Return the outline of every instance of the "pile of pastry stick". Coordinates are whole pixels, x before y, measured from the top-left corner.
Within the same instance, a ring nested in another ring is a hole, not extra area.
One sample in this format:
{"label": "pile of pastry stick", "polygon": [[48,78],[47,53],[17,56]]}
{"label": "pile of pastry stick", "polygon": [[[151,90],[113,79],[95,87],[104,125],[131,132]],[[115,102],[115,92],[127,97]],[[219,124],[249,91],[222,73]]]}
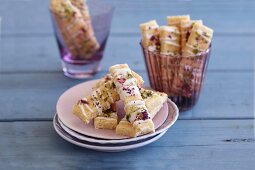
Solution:
{"label": "pile of pastry stick", "polygon": [[142,36],[141,44],[143,49],[144,55],[149,73],[149,76],[152,87],[157,90],[166,92],[170,96],[181,96],[190,97],[199,92],[202,83],[205,64],[207,59],[208,52],[213,36],[213,30],[204,25],[203,24],[202,20],[191,20],[189,15],[184,15],[180,16],[168,16],[167,19],[168,26],[159,26],[155,20],[140,24],[140,28]]}
{"label": "pile of pastry stick", "polygon": [[[109,68],[109,73],[98,81],[94,87],[90,95],[86,96],[78,101],[78,103],[73,106],[73,113],[80,118],[83,122],[87,124],[94,119],[94,127],[97,129],[116,129],[117,134],[126,136],[130,137],[134,137],[145,134],[149,133],[153,133],[155,131],[154,124],[152,120],[157,113],[163,106],[167,99],[167,94],[158,92],[152,90],[148,90],[143,88],[143,79],[138,74],[131,70],[127,64],[118,64]],[[121,99],[124,103],[125,117],[118,121],[118,115],[115,109],[116,108],[115,103]]]}
{"label": "pile of pastry stick", "polygon": [[84,0],[51,0],[50,9],[56,25],[58,31],[59,31],[61,38],[65,42],[60,43],[64,43],[68,50],[72,55],[73,57],[82,58],[90,58],[99,48],[99,44],[94,34],[93,28],[92,26],[88,8]]}
{"label": "pile of pastry stick", "polygon": [[143,47],[153,52],[160,52],[160,54],[164,55],[190,57],[188,56],[193,56],[199,53],[207,50],[211,42],[213,34],[213,30],[203,25],[202,20],[190,20],[190,15],[184,15],[182,16],[168,16],[167,19],[168,26],[159,26],[155,20],[150,21],[142,24],[140,24],[140,28],[142,36],[142,43]]}

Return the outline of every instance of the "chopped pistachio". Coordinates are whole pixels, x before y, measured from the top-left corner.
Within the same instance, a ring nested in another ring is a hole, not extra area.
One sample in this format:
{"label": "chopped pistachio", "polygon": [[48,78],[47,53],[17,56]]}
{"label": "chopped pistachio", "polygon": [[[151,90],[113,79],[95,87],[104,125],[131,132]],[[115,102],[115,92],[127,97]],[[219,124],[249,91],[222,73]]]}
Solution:
{"label": "chopped pistachio", "polygon": [[133,77],[133,75],[129,73],[127,73],[127,77],[128,79]]}
{"label": "chopped pistachio", "polygon": [[152,91],[144,91],[142,94],[142,98],[145,99],[152,96]]}
{"label": "chopped pistachio", "polygon": [[200,51],[197,49],[193,49],[193,53],[196,54]]}

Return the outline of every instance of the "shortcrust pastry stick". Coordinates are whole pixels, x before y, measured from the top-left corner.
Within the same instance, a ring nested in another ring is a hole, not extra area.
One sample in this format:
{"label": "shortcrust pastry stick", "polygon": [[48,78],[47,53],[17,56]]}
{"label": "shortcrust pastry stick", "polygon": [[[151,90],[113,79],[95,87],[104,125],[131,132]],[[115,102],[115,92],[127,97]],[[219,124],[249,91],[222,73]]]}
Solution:
{"label": "shortcrust pastry stick", "polygon": [[191,97],[193,92],[194,92],[198,91],[201,85],[202,73],[204,65],[205,60],[203,58],[204,54],[202,53],[207,51],[210,46],[213,34],[213,30],[201,24],[197,23],[195,23],[192,29],[187,43],[183,51],[183,56],[180,63],[179,67],[178,74],[174,79],[172,86],[174,91],[178,93],[183,93],[179,95],[182,95],[187,97]]}
{"label": "shortcrust pastry stick", "polygon": [[[118,120],[117,116],[116,109],[112,108],[108,110],[101,115],[98,115],[94,120],[94,124],[95,128],[100,129],[115,129],[116,125],[118,128],[116,129],[116,133],[120,135],[129,136],[134,136],[135,132],[135,130],[130,122],[127,121],[125,116],[121,121],[119,125],[117,126],[117,120]],[[163,104],[167,99],[167,94],[153,91],[154,90],[149,90],[141,88],[140,90],[142,97],[145,102],[145,104],[148,109],[149,113],[150,113],[152,118],[155,116],[158,111],[162,108]],[[96,87],[98,87],[105,83],[105,77],[107,77],[107,81],[111,81],[112,77],[108,75],[103,78],[100,79],[96,85]],[[134,77],[138,77],[138,79],[142,79],[137,75]],[[133,72],[131,73],[135,74],[137,73]],[[128,126],[128,129],[124,128]],[[127,132],[131,132],[128,135]],[[116,106],[114,105],[116,104],[112,105],[110,106]]]}
{"label": "shortcrust pastry stick", "polygon": [[132,123],[134,130],[135,128],[135,133],[131,136],[129,137],[135,137],[144,134],[155,132],[154,125],[151,118],[147,108],[139,90],[138,84],[138,80],[133,76],[131,71],[127,64],[119,64],[111,67],[110,67],[109,71],[111,74],[113,78],[113,80],[116,86],[116,89],[119,95],[120,95],[120,99],[124,101],[126,114],[126,119],[131,123]]}
{"label": "shortcrust pastry stick", "polygon": [[180,56],[181,49],[180,40],[180,33],[178,27],[172,26],[161,26],[159,29],[160,47],[160,54],[165,55],[176,56]]}
{"label": "shortcrust pastry stick", "polygon": [[210,46],[213,34],[213,30],[199,23],[195,23],[192,29],[187,43],[184,49],[183,50],[183,55],[184,57],[193,56],[201,52],[205,52],[209,47]]}
{"label": "shortcrust pastry stick", "polygon": [[159,37],[159,27],[156,21],[155,20],[151,20],[151,21],[141,24],[140,25],[140,29],[142,36],[142,44],[145,49],[147,49],[152,52],[154,51],[158,51],[160,50]]}
{"label": "shortcrust pastry stick", "polygon": [[[105,110],[106,111],[111,108],[112,104],[119,100],[119,95],[116,91],[114,82],[112,80],[112,76],[108,74],[102,78],[98,81],[93,89],[93,93],[88,96],[80,100],[79,100],[77,104],[73,106],[73,113],[86,123],[89,123],[91,119],[92,119],[100,115],[100,116],[105,114]],[[138,80],[139,87],[141,87],[144,83],[142,79],[137,73],[133,72],[132,71],[132,75]]]}
{"label": "shortcrust pastry stick", "polygon": [[180,15],[178,16],[168,16],[167,18],[167,22],[169,26],[175,26],[179,28],[180,28],[181,21],[186,21],[190,20],[190,16],[188,15]]}
{"label": "shortcrust pastry stick", "polygon": [[89,58],[99,47],[99,45],[94,35],[94,33],[93,29],[91,25],[90,19],[85,20],[79,9],[75,6],[68,0],[52,0],[51,3],[50,8],[57,24],[57,26],[62,36],[66,46],[73,56],[83,58]]}
{"label": "shortcrust pastry stick", "polygon": [[197,23],[202,24],[202,20],[190,20],[186,21],[181,21],[180,27],[181,37],[181,44],[182,50],[184,49],[190,35],[191,31],[192,28],[195,23]]}
{"label": "shortcrust pastry stick", "polygon": [[[166,101],[168,97],[167,98],[167,94],[158,92],[156,92],[152,90],[141,89],[140,91],[143,99],[145,102],[145,104],[151,116],[151,118],[153,118],[163,106],[163,105]],[[136,136],[136,131],[132,124],[132,123],[129,122],[125,116],[119,123],[116,128],[116,132],[118,135],[129,136]]]}
{"label": "shortcrust pastry stick", "polygon": [[115,103],[111,105],[111,108],[103,112],[103,114],[99,115],[95,118],[94,119],[94,127],[97,129],[115,129],[118,123],[118,118],[115,106],[117,104]]}
{"label": "shortcrust pastry stick", "polygon": [[112,104],[119,100],[119,96],[117,92],[116,93],[115,84],[111,81],[107,81],[104,83],[99,87],[93,90],[92,94],[86,97],[79,100],[77,104],[73,106],[73,113],[86,123],[89,123],[91,119],[95,118],[99,115],[103,115],[106,110],[110,109],[111,105]]}

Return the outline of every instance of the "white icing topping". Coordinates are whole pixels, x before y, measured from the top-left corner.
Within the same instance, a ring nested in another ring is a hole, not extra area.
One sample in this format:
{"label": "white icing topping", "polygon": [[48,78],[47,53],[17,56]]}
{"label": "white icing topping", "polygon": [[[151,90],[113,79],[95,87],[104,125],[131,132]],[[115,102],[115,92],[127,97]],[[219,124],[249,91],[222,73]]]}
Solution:
{"label": "white icing topping", "polygon": [[139,109],[140,108],[145,108],[145,102],[142,100],[133,100],[135,101],[131,101],[126,104],[124,108],[124,111],[125,109],[126,113],[130,113],[131,110],[129,109],[134,108],[134,111]]}
{"label": "white icing topping", "polygon": [[148,34],[150,33],[146,34],[145,35],[147,39],[152,39],[150,38],[154,35],[152,34]]}
{"label": "white icing topping", "polygon": [[148,50],[152,52],[155,51],[156,51],[157,48],[156,45],[150,45],[152,46],[148,46]]}
{"label": "white icing topping", "polygon": [[175,42],[171,40],[165,40],[164,42],[165,44],[169,44],[179,47],[181,45],[179,44],[178,44]]}
{"label": "white icing topping", "polygon": [[129,72],[131,75],[131,70],[128,68],[122,68],[118,69],[115,69],[113,74],[115,75],[113,76],[119,77],[119,76],[123,77],[123,76],[128,74]]}
{"label": "white icing topping", "polygon": [[134,100],[136,101],[131,101],[126,104],[125,107],[134,106],[136,106],[143,105],[144,107],[145,103],[143,100]]}
{"label": "white icing topping", "polygon": [[197,49],[195,47],[187,43],[186,46],[193,49]]}
{"label": "white icing topping", "polygon": [[80,107],[82,113],[87,120],[87,115],[83,107],[83,105],[78,106]]}
{"label": "white icing topping", "polygon": [[187,28],[192,26],[193,22],[185,22],[187,23],[182,23],[181,26],[183,28]]}
{"label": "white icing topping", "polygon": [[126,97],[131,96],[140,96],[140,92],[138,87],[137,86],[133,86],[134,85],[130,86],[123,86],[121,90],[120,88],[120,92],[119,95],[120,93],[120,97],[123,101]]}
{"label": "white icing topping", "polygon": [[[82,103],[89,111],[93,113],[93,111],[88,104],[84,103]],[[86,98],[82,98],[82,100],[87,102],[87,98],[85,97]]]}
{"label": "white icing topping", "polygon": [[130,79],[126,79],[126,80],[123,84],[123,86],[126,86],[137,85],[137,81],[136,78],[128,78]]}
{"label": "white icing topping", "polygon": [[169,37],[160,38],[160,41],[176,41],[177,39],[177,37],[175,36],[171,36],[171,38]]}
{"label": "white icing topping", "polygon": [[162,26],[160,28],[168,32],[174,32],[179,33],[179,32],[176,28],[176,27]]}
{"label": "white icing topping", "polygon": [[93,103],[96,108],[97,109],[99,114],[103,113],[102,112],[102,108],[101,104],[100,104],[98,99],[97,100],[94,98],[98,98],[97,94],[96,91],[93,91],[92,93],[92,97]]}
{"label": "white icing topping", "polygon": [[85,106],[89,111],[93,113],[93,111],[88,104],[85,104]]}

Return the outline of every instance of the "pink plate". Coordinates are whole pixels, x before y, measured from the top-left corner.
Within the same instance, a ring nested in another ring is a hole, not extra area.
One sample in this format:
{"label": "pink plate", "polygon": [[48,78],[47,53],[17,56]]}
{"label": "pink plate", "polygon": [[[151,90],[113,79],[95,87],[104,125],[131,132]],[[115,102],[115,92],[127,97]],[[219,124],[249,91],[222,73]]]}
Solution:
{"label": "pink plate", "polygon": [[[96,129],[94,128],[93,121],[92,121],[88,124],[83,123],[81,120],[72,113],[72,108],[75,103],[80,99],[90,94],[92,90],[92,88],[98,80],[91,80],[93,81],[88,81],[77,85],[69,89],[61,95],[57,103],[56,107],[59,118],[64,124],[64,125],[73,130],[82,134],[93,137],[105,139],[121,139],[128,138],[125,136],[121,136],[116,134],[114,130]],[[162,125],[166,119],[168,115],[168,106],[166,102],[164,105],[158,113],[153,119],[153,121],[155,125],[155,129],[156,129]],[[117,111],[119,119],[123,118],[125,114],[123,107],[123,103],[121,102],[117,102]]]}

